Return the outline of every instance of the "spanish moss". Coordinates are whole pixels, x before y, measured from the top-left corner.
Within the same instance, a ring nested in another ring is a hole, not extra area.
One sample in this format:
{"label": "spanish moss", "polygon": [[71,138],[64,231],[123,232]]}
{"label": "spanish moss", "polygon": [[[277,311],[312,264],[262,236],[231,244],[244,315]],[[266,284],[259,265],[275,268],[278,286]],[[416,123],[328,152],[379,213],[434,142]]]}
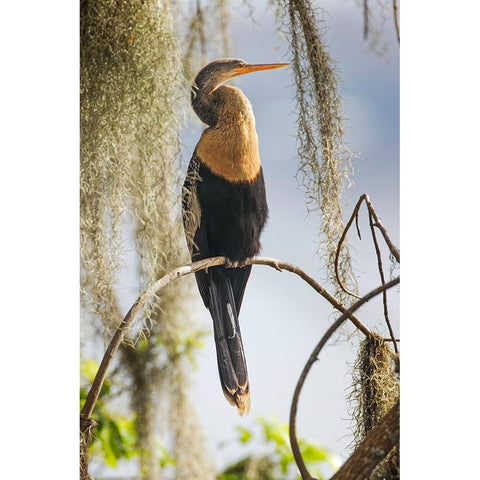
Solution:
{"label": "spanish moss", "polygon": [[179,34],[182,39],[182,44],[185,45],[183,52],[185,77],[186,83],[189,87],[196,73],[209,61],[216,57],[228,57],[231,52],[231,47],[229,29],[231,17],[230,0],[196,0],[195,4],[193,9],[185,11],[177,7],[178,12],[183,16],[186,29],[180,23],[178,26]]}
{"label": "spanish moss", "polygon": [[81,246],[84,288],[106,328],[113,328],[118,321],[117,299],[114,293],[119,269],[125,262],[123,249],[126,233],[125,225],[128,215],[132,216],[136,225],[135,243],[139,257],[140,289],[165,269],[170,247],[176,241],[172,236],[172,226],[176,220],[174,206],[177,202],[176,189],[164,187],[180,183],[176,164],[179,147],[179,128],[174,100],[179,96],[179,57],[170,18],[165,5],[157,7],[156,2],[83,0],[82,4],[81,33]]}
{"label": "spanish moss", "polygon": [[[354,440],[354,446],[359,445],[371,429],[377,425],[398,400],[400,384],[399,379],[395,371],[395,355],[387,343],[379,336],[365,337],[361,345],[353,372],[353,386],[349,399],[353,406],[353,413],[352,417],[355,423]],[[385,460],[375,469],[369,480],[392,479],[399,478],[399,449],[394,449]]]}
{"label": "spanish moss", "polygon": [[386,58],[389,52],[389,45],[391,37],[395,37],[398,42],[400,41],[400,36],[398,20],[398,8],[396,0],[356,0],[357,4],[362,7],[363,13],[363,39],[367,44],[371,51],[380,57]]}
{"label": "spanish moss", "polygon": [[[182,177],[179,166],[181,106],[184,98],[181,55],[168,1],[147,0],[81,0],[81,193],[81,252],[83,304],[88,315],[102,322],[107,339],[123,317],[122,300],[119,296],[119,275],[126,266],[136,281],[138,294],[169,270],[187,261],[179,208]],[[159,432],[157,400],[161,397],[171,409],[179,389],[188,388],[188,382],[177,383],[175,388],[166,380],[171,378],[174,358],[197,335],[192,317],[186,314],[186,301],[190,302],[192,282],[181,282],[168,289],[144,313],[143,317],[130,334],[128,345],[123,346],[119,357],[126,384],[130,386],[131,408],[136,414],[141,479],[158,478],[162,452],[158,445],[173,434],[173,442],[182,430],[182,425],[177,425],[173,432]],[[184,449],[202,446],[201,433],[199,429],[183,433]],[[190,362],[181,362],[183,379],[192,366]],[[172,456],[182,455],[178,450],[173,449]]]}
{"label": "spanish moss", "polygon": [[[278,0],[278,17],[289,39],[291,60],[296,86],[296,91],[298,135],[297,150],[300,162],[297,177],[305,192],[309,211],[318,211],[322,214],[319,251],[326,261],[327,275],[336,287],[336,295],[343,302],[348,304],[351,300],[335,281],[334,262],[339,239],[344,229],[342,214],[342,196],[346,187],[350,186],[351,164],[352,153],[343,145],[343,125],[341,98],[339,92],[339,75],[325,45],[321,28],[326,28],[309,0]],[[343,284],[348,286],[348,290],[356,292],[357,288],[355,277],[352,270],[348,245],[344,244],[339,255],[339,273]]]}

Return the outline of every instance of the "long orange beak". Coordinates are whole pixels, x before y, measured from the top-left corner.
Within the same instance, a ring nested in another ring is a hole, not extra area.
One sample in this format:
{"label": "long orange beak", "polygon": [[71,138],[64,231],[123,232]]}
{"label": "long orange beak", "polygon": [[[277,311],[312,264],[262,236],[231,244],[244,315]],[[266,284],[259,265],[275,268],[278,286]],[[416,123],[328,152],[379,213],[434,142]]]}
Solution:
{"label": "long orange beak", "polygon": [[284,67],[290,65],[287,63],[276,63],[272,64],[247,64],[242,66],[236,67],[236,68],[232,76],[237,76],[257,71],[275,69]]}

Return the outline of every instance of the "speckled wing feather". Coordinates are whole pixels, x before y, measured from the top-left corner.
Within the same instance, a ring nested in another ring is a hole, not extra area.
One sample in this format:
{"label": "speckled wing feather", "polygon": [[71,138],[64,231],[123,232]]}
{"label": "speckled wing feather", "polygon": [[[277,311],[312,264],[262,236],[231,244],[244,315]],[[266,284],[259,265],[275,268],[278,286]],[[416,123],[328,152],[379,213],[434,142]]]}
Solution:
{"label": "speckled wing feather", "polygon": [[[202,222],[202,214],[197,193],[197,187],[198,183],[201,179],[199,174],[200,162],[195,152],[189,164],[183,188],[182,197],[183,223],[187,244],[191,255],[192,261],[197,261],[209,257],[209,253],[207,237],[207,229],[206,222]],[[196,279],[200,294],[207,309],[209,308],[210,298],[208,274],[203,270],[195,273]]]}
{"label": "speckled wing feather", "polygon": [[194,256],[195,236],[200,225],[201,219],[201,211],[197,194],[197,183],[200,179],[199,173],[200,161],[194,152],[194,154],[189,165],[183,187],[182,196],[182,208],[184,229],[189,250],[191,255]]}

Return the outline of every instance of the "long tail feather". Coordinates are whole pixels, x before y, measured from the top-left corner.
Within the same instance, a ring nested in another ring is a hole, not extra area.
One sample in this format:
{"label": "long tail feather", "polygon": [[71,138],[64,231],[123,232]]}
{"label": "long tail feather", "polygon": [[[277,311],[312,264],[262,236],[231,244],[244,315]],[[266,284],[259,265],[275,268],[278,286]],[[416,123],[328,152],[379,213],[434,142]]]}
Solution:
{"label": "long tail feather", "polygon": [[210,298],[209,307],[213,320],[218,366],[221,384],[225,396],[232,405],[236,406],[239,414],[243,416],[248,414],[250,407],[250,401],[248,375],[235,300],[230,276],[224,267],[215,267],[209,270],[210,280]]}

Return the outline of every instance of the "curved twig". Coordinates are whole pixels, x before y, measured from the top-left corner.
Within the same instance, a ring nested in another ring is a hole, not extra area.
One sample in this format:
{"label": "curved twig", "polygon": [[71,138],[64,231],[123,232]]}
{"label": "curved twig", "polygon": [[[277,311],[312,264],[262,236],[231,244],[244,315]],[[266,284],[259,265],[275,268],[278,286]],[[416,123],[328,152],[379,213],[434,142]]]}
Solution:
{"label": "curved twig", "polygon": [[[369,214],[369,220],[372,237],[374,242],[380,276],[383,285],[385,283],[382,264],[381,256],[379,247],[375,233],[375,226],[379,229],[392,255],[399,264],[400,260],[400,252],[390,239],[377,214],[367,194],[364,195]],[[386,290],[383,293],[384,316],[394,347],[395,353],[398,353],[398,348],[394,333],[389,318],[386,294]],[[372,217],[376,221],[372,222]]]}
{"label": "curved twig", "polygon": [[[225,257],[214,257],[195,262],[185,266],[178,267],[151,285],[139,296],[126,315],[117,329],[106,350],[81,412],[81,419],[85,423],[91,416],[105,379],[107,370],[127,331],[134,318],[139,314],[147,303],[162,289],[172,282],[183,276],[211,267],[222,265],[226,262]],[[344,305],[340,303],[316,281],[297,266],[276,259],[264,257],[255,257],[247,260],[246,264],[266,265],[281,271],[286,270],[299,276],[338,310],[346,315],[355,326],[367,336],[373,335],[369,329],[355,316],[349,313]]]}
{"label": "curved twig", "polygon": [[[376,236],[374,226],[379,229],[388,247],[391,254],[399,264],[400,260],[400,253],[398,249],[393,243],[389,237],[386,230],[383,226],[367,194],[361,195],[343,232],[338,245],[334,265],[335,273],[337,281],[343,291],[348,294],[357,298],[362,298],[355,293],[348,290],[341,281],[338,271],[338,267],[339,251],[355,218],[357,232],[361,240],[361,237],[358,222],[358,214],[362,202],[365,201],[368,211],[370,228],[374,244],[377,260],[378,267],[382,284],[385,283],[382,263],[380,250]],[[390,336],[394,345],[395,352],[398,353],[398,348],[393,330],[389,318],[386,295],[386,291],[384,291],[383,296],[384,316]]]}
{"label": "curved twig", "polygon": [[115,354],[123,340],[128,329],[134,318],[140,313],[143,308],[154,296],[159,291],[173,281],[185,275],[213,266],[223,264],[225,260],[222,256],[209,259],[202,260],[189,265],[177,268],[154,283],[143,292],[134,303],[126,315],[117,329],[105,352],[95,378],[89,391],[84,405],[81,412],[81,417],[89,418],[92,413],[105,379],[107,370]]}
{"label": "curved twig", "polygon": [[[373,217],[372,213],[369,208],[369,223],[372,236],[374,244],[377,260],[378,269],[382,285],[386,284],[385,283],[385,277],[383,269],[383,265],[380,248],[377,239],[375,231],[375,225],[373,221]],[[395,351],[398,355],[398,348],[392,326],[389,317],[387,297],[387,291],[382,291],[383,303],[384,317],[387,325],[394,348]]]}
{"label": "curved twig", "polygon": [[[343,313],[348,312],[348,309],[341,303],[314,279],[298,267],[289,263],[266,257],[255,257],[250,259],[248,263],[270,266],[279,270],[285,270],[295,274],[301,278],[328,301],[333,307]],[[369,329],[354,315],[347,314],[347,316],[354,325],[357,328],[366,336],[372,335]]]}
{"label": "curved twig", "polygon": [[309,473],[303,460],[296,435],[296,416],[299,397],[307,376],[318,355],[323,347],[336,330],[341,326],[350,315],[362,305],[377,295],[390,288],[396,285],[400,282],[400,276],[370,292],[364,296],[338,318],[329,328],[315,348],[309,358],[300,376],[295,389],[290,410],[289,433],[292,450],[295,460],[301,474],[303,480],[315,480]]}
{"label": "curved twig", "polygon": [[353,211],[351,216],[346,225],[339,240],[336,252],[334,263],[334,268],[337,281],[342,290],[346,293],[358,299],[362,298],[355,293],[348,290],[343,284],[340,278],[338,271],[338,263],[340,251],[347,234],[355,218],[357,231],[360,240],[361,238],[360,230],[358,224],[358,214],[362,201],[366,198],[364,193],[359,199],[356,204]]}
{"label": "curved twig", "polygon": [[395,246],[388,235],[386,230],[379,218],[369,198],[368,193],[361,196],[364,197],[366,203],[369,211],[372,215],[375,220],[375,226],[380,230],[385,241],[390,251],[395,258],[395,260],[400,264],[400,253],[399,249]]}
{"label": "curved twig", "polygon": [[369,198],[368,194],[362,194],[356,204],[351,216],[344,229],[340,238],[338,245],[334,262],[334,268],[337,282],[344,292],[358,299],[362,298],[355,293],[350,291],[344,286],[339,277],[338,268],[339,252],[354,219],[356,223],[357,233],[361,240],[361,236],[358,224],[358,214],[362,202],[365,201],[370,216],[373,216],[375,221],[374,226],[379,229],[391,253],[399,264],[400,262],[400,251],[393,243],[389,237],[386,230],[380,220]]}

